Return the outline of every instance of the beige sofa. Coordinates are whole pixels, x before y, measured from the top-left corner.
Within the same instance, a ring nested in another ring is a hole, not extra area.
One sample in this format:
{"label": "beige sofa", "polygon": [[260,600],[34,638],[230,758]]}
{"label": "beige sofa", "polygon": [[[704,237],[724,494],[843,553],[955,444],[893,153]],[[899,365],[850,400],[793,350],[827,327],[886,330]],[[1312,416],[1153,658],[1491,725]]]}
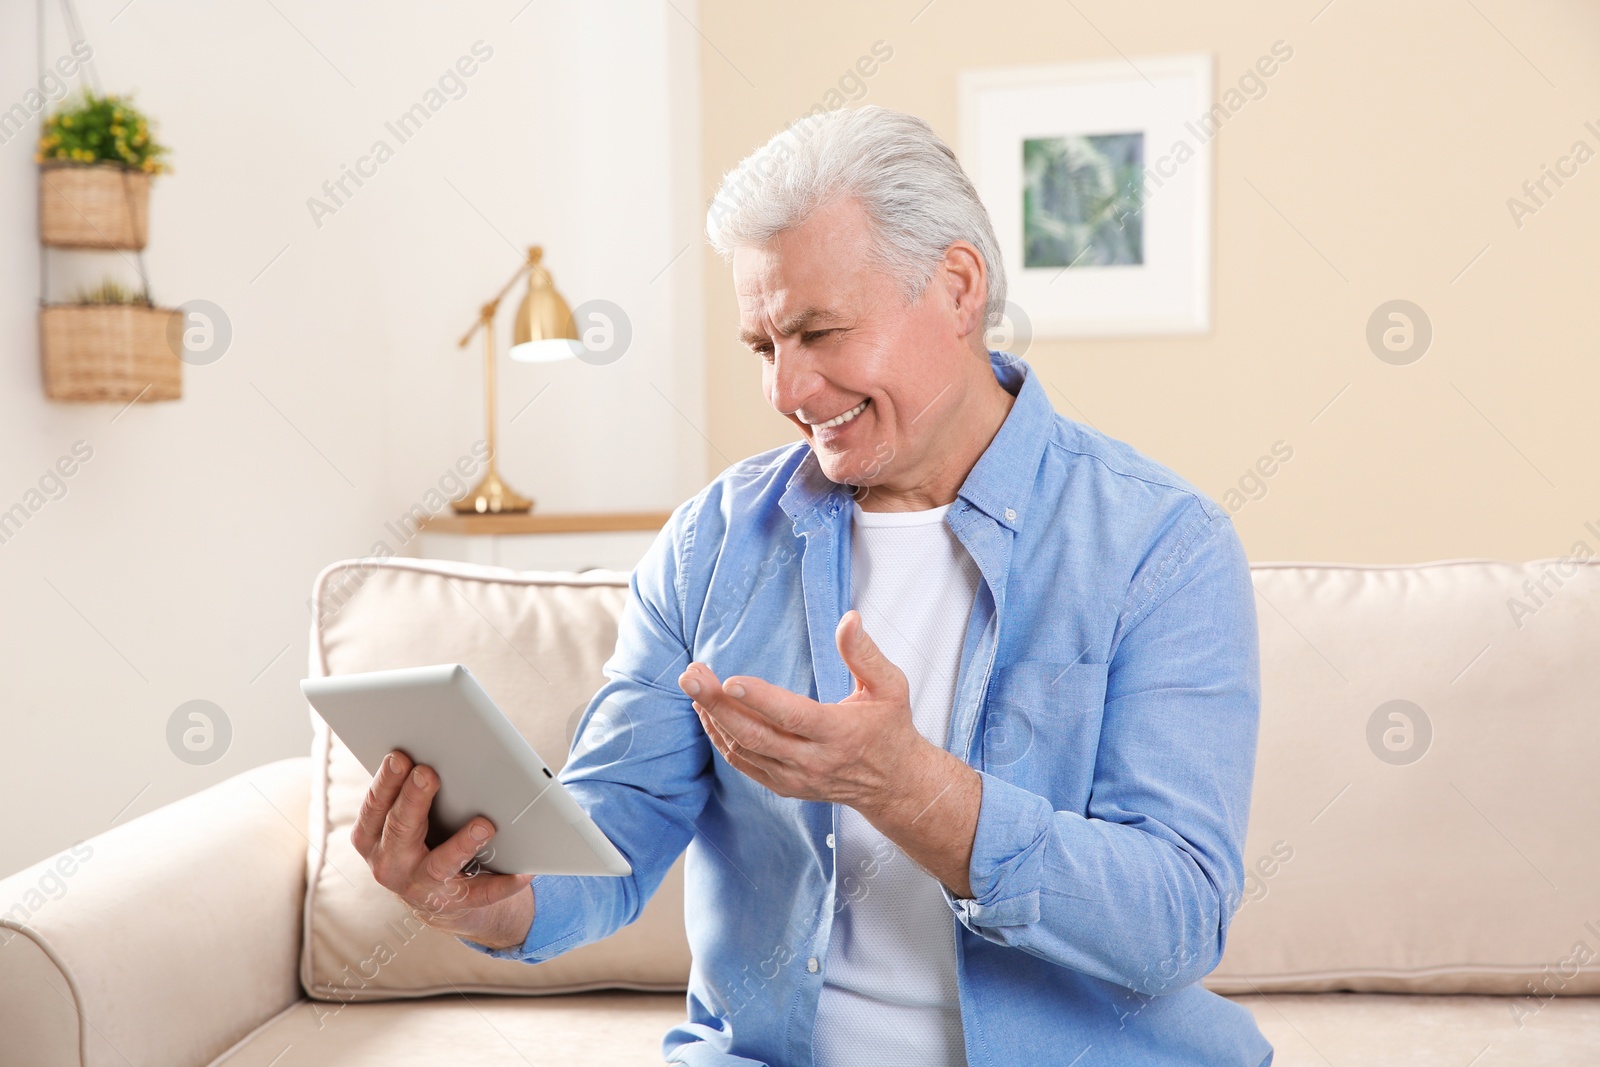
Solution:
{"label": "beige sofa", "polygon": [[[1276,1049],[1276,1067],[1317,1064],[1530,1065],[1600,1063],[1600,714],[1600,566],[1562,559],[1521,564],[1469,561],[1390,567],[1266,564],[1253,567],[1262,644],[1263,712],[1246,862],[1251,875],[1220,966],[1206,983],[1250,1007]],[[285,1067],[314,1064],[659,1064],[661,1035],[682,1015],[688,961],[681,868],[676,866],[635,925],[537,967],[491,959],[416,924],[371,880],[347,836],[366,778],[337,740],[318,728],[312,756],[258,767],[0,880],[0,1007],[0,1064]],[[552,764],[578,744],[626,744],[628,725],[585,714],[626,596],[626,574],[541,575],[456,564],[390,560],[338,563],[318,577],[311,670],[331,673],[435,662],[465,661]]]}

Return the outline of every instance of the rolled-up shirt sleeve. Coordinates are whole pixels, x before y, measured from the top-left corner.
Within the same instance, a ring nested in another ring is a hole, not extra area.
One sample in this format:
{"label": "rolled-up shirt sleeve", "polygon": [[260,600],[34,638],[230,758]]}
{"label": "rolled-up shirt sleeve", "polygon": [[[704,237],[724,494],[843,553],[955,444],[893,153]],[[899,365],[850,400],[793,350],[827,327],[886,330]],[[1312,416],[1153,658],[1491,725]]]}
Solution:
{"label": "rolled-up shirt sleeve", "polygon": [[1259,652],[1253,587],[1246,557],[1229,518],[1213,506],[1194,505],[1159,543],[1134,582],[1108,662],[1100,737],[1087,812],[1053,810],[1049,799],[981,770],[982,796],[969,870],[972,897],[958,900],[943,886],[946,901],[966,928],[987,939],[1149,995],[1174,991],[1209,973],[1221,959],[1229,922],[1242,897],[1243,841],[1248,819],[1260,705]]}
{"label": "rolled-up shirt sleeve", "polygon": [[[605,937],[635,920],[695,833],[695,823],[710,793],[711,746],[677,680],[689,661],[683,611],[685,555],[690,551],[697,498],[680,505],[632,574],[614,653],[602,668],[607,679],[587,706],[571,755],[557,777],[632,866],[627,876],[539,875],[529,885],[535,900],[535,917],[522,946],[495,950],[464,938],[457,939],[487,956],[537,963]],[[585,746],[578,743],[589,724],[604,709],[606,742]]]}
{"label": "rolled-up shirt sleeve", "polygon": [[536,901],[534,921],[522,945],[499,949],[493,949],[466,938],[459,938],[464,944],[491,957],[531,963],[543,962],[577,946],[600,938],[592,935],[583,887],[576,884],[577,878],[541,875],[534,878],[530,886]]}

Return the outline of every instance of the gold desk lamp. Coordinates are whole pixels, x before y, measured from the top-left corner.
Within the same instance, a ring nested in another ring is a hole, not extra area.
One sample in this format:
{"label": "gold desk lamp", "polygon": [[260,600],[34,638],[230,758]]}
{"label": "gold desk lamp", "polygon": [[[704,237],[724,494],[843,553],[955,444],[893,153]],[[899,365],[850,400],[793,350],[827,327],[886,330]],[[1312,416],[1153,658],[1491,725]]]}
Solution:
{"label": "gold desk lamp", "polygon": [[581,348],[569,306],[556,290],[547,270],[541,266],[542,247],[530,246],[526,261],[492,300],[483,305],[477,322],[461,339],[457,347],[465,348],[475,333],[482,328],[485,340],[484,374],[487,433],[487,471],[481,480],[468,494],[452,504],[457,513],[519,513],[532,511],[534,502],[511,489],[500,477],[496,465],[496,364],[493,320],[503,297],[526,272],[529,287],[515,315],[510,357],[517,362],[552,362],[576,357]]}

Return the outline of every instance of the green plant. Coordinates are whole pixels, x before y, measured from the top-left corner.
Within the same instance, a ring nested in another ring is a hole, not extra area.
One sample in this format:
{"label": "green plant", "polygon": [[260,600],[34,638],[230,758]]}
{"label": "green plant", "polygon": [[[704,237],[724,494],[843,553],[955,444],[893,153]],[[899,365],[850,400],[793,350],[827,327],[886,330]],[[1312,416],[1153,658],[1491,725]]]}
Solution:
{"label": "green plant", "polygon": [[169,173],[172,168],[162,159],[169,150],[155,140],[146,117],[129,103],[127,97],[116,95],[99,96],[85,86],[79,98],[67,100],[45,120],[35,155],[35,162],[58,160],[82,163],[110,162],[151,174]]}
{"label": "green plant", "polygon": [[151,302],[146,294],[130,291],[114,280],[107,279],[94,289],[80,289],[69,302],[78,305],[133,304],[144,306],[151,306]]}

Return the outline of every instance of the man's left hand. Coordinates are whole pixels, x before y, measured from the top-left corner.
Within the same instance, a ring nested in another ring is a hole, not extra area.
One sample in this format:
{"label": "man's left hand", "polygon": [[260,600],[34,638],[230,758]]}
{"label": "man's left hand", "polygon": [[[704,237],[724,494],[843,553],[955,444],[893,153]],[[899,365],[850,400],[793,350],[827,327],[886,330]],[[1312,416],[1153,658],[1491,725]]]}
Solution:
{"label": "man's left hand", "polygon": [[982,796],[981,776],[966,763],[924,738],[914,726],[906,676],[866,634],[858,611],[846,612],[834,635],[841,655],[857,683],[854,692],[836,704],[823,704],[750,676],[732,676],[721,682],[706,665],[693,661],[678,680],[693,702],[703,728],[730,765],[780,796],[844,804],[859,812],[921,868],[963,899],[972,897],[969,869]]}
{"label": "man's left hand", "polygon": [[834,635],[841,655],[856,681],[856,689],[839,703],[823,704],[757,678],[737,675],[721,680],[703,663],[692,662],[678,681],[691,698],[704,729],[729,764],[780,796],[845,804],[866,813],[902,794],[916,768],[929,766],[931,744],[914,728],[906,674],[888,659],[865,632],[858,610],[845,613]]}

